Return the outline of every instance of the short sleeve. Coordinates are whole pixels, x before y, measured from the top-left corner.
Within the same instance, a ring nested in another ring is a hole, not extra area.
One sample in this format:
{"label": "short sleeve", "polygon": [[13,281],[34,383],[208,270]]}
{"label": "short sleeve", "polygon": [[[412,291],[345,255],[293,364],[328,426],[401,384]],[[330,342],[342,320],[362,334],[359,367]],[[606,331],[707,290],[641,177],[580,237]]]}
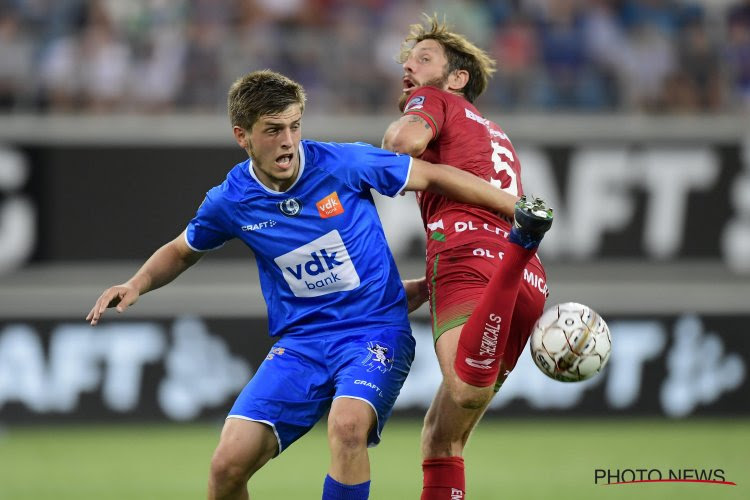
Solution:
{"label": "short sleeve", "polygon": [[447,103],[442,91],[436,88],[427,86],[428,87],[422,87],[413,92],[406,104],[404,110],[404,115],[417,115],[424,119],[430,127],[433,135],[433,139],[438,136],[445,121]]}
{"label": "short sleeve", "polygon": [[408,181],[413,158],[407,155],[392,152],[363,143],[348,144],[346,156],[350,159],[346,161],[347,166],[346,170],[349,182],[356,190],[363,191],[373,189],[383,195],[393,197],[399,194],[405,187]]}
{"label": "short sleeve", "polygon": [[198,209],[196,215],[189,223],[186,230],[186,242],[194,251],[203,252],[219,248],[232,238],[230,221],[221,195],[219,187],[215,187],[208,192],[204,200]]}

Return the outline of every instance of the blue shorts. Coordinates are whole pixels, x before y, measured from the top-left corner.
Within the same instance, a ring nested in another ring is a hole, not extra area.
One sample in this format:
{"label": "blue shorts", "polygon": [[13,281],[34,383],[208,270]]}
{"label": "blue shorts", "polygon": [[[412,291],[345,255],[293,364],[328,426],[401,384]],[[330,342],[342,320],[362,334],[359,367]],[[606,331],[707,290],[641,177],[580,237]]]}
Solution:
{"label": "blue shorts", "polygon": [[409,371],[415,353],[415,341],[410,331],[398,329],[382,329],[378,331],[361,331],[343,335],[319,335],[308,337],[282,337],[273,347],[255,374],[239,395],[227,418],[238,418],[262,422],[272,427],[278,440],[279,453],[310,430],[330,407],[334,398],[349,397],[365,401],[375,410],[378,424],[368,437],[368,446],[379,444],[381,431],[392,412],[393,406]]}

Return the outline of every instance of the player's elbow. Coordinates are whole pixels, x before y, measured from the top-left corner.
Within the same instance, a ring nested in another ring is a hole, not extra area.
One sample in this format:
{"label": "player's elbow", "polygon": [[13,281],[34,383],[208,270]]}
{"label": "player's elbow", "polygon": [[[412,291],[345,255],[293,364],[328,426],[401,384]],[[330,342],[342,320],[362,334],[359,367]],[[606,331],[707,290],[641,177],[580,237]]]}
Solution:
{"label": "player's elbow", "polygon": [[423,153],[426,148],[427,144],[423,141],[416,138],[409,137],[402,134],[393,134],[391,137],[385,136],[383,143],[385,149],[396,152],[409,155],[413,157],[418,157]]}

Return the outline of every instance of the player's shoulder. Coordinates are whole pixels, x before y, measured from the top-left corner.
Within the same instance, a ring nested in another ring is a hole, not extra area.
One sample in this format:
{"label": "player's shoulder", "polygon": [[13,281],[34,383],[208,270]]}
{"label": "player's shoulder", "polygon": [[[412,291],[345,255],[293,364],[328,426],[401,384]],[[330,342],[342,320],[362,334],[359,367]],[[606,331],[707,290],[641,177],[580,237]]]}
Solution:
{"label": "player's shoulder", "polygon": [[355,166],[348,162],[361,156],[361,155],[370,153],[377,148],[370,144],[362,142],[354,142],[350,143],[342,142],[324,142],[308,140],[302,140],[305,158],[305,171],[310,167],[314,169],[318,168],[328,170],[333,170]]}
{"label": "player's shoulder", "polygon": [[451,105],[455,103],[454,99],[455,95],[433,86],[423,86],[414,90],[407,101],[404,108],[404,112],[415,110],[420,110],[428,107]]}
{"label": "player's shoulder", "polygon": [[244,197],[248,188],[251,177],[250,170],[250,161],[249,159],[235,165],[228,173],[224,181],[218,185],[209,190],[209,197],[218,202],[229,202],[238,201]]}
{"label": "player's shoulder", "polygon": [[319,152],[333,154],[343,154],[359,148],[366,147],[373,148],[374,146],[368,143],[362,142],[328,142],[309,140],[306,139],[301,141],[307,157],[308,152],[315,154]]}

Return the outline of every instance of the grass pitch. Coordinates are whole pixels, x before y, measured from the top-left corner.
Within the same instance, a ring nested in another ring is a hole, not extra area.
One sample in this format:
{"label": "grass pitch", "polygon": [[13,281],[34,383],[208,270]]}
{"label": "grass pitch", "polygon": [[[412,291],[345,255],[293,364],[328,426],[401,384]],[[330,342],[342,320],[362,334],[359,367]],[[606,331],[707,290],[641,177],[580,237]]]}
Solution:
{"label": "grass pitch", "polygon": [[[750,498],[750,420],[543,420],[487,419],[474,434],[466,453],[468,500],[521,499],[586,499],[590,498],[695,499]],[[219,425],[184,425],[169,424],[156,426],[14,427],[0,431],[0,500],[86,499],[111,500],[162,499],[204,499],[209,460],[220,431]],[[328,463],[324,428],[319,426],[253,477],[250,484],[252,499],[294,500],[319,499]],[[395,420],[387,425],[381,445],[371,451],[373,476],[372,500],[418,500],[421,486],[419,447],[419,421]],[[737,486],[687,483],[671,484],[662,483],[610,486],[594,485],[594,469],[723,469],[726,480],[736,482]]]}

